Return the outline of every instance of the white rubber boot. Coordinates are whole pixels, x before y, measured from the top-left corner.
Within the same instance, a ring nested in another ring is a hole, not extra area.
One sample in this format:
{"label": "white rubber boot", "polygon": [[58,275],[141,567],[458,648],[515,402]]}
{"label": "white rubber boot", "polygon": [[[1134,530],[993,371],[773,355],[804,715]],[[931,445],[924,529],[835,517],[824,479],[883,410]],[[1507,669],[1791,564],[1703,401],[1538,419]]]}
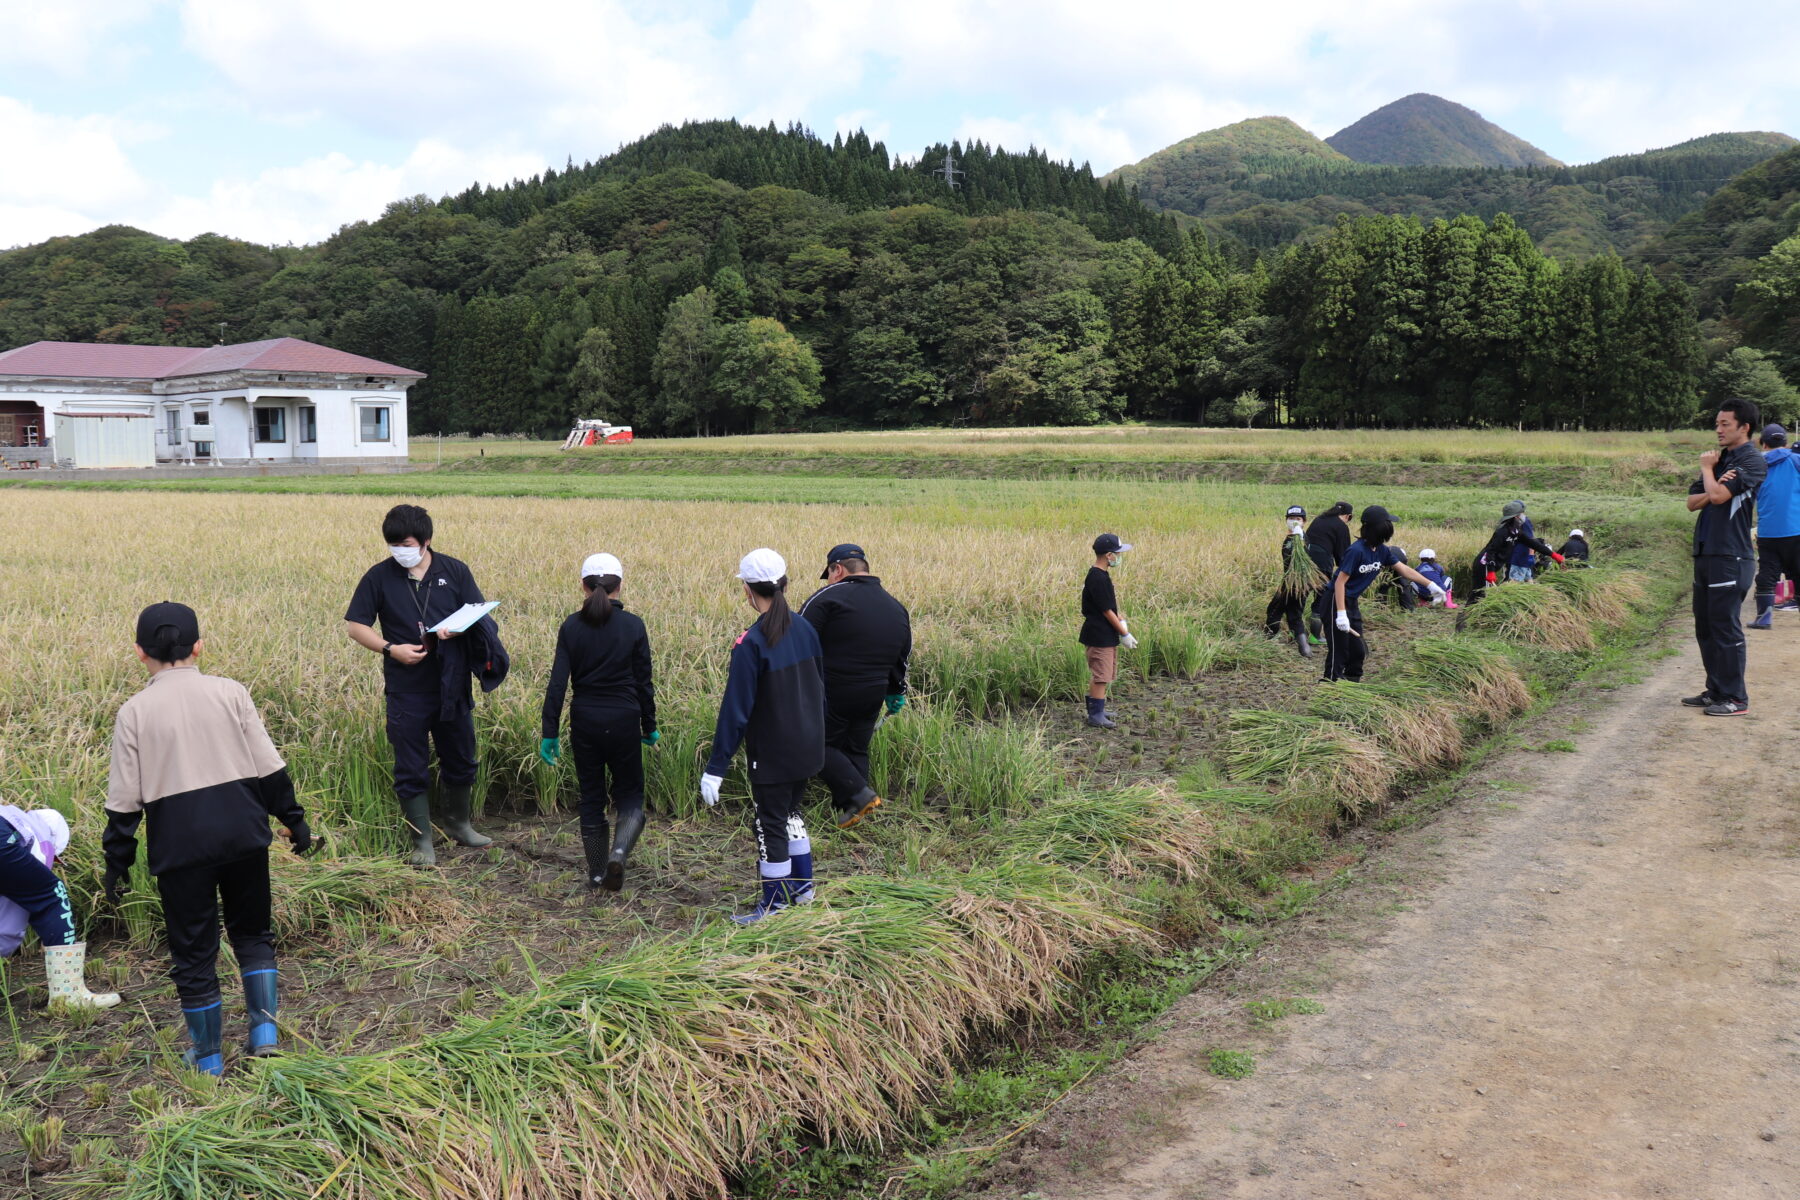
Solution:
{"label": "white rubber boot", "polygon": [[76,942],[67,945],[44,948],[46,973],[50,1004],[53,1008],[59,1005],[70,1008],[103,1009],[119,1005],[122,997],[117,993],[93,993],[86,986],[84,976],[85,942]]}

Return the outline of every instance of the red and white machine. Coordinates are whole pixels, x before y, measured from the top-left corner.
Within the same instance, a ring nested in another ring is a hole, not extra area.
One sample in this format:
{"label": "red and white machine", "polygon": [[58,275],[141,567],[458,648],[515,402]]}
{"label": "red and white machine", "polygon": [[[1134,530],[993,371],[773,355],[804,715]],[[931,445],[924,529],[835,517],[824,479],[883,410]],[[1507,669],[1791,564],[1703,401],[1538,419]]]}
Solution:
{"label": "red and white machine", "polygon": [[614,426],[602,419],[576,421],[563,446],[564,450],[610,443],[628,443],[634,440],[631,426]]}

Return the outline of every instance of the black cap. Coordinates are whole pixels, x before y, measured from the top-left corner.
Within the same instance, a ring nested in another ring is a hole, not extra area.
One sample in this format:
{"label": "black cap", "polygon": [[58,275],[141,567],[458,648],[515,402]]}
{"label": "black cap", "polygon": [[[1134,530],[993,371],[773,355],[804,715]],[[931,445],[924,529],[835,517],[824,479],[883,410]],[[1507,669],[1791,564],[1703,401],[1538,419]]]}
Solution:
{"label": "black cap", "polygon": [[200,637],[197,615],[189,606],[170,601],[149,605],[140,613],[136,628],[136,644],[162,661],[178,661],[189,656]]}
{"label": "black cap", "polygon": [[1370,505],[1364,509],[1361,517],[1362,523],[1372,523],[1382,521],[1392,521],[1391,514],[1381,505]]}
{"label": "black cap", "polygon": [[1114,533],[1103,533],[1094,540],[1092,547],[1095,554],[1120,553],[1132,549],[1132,545],[1124,542]]}
{"label": "black cap", "polygon": [[1788,434],[1786,429],[1778,423],[1770,423],[1765,426],[1760,437],[1764,443],[1772,446],[1783,444],[1787,440]]}
{"label": "black cap", "polygon": [[1350,515],[1354,511],[1352,505],[1347,501],[1340,500],[1334,504],[1327,515],[1340,516]]}
{"label": "black cap", "polygon": [[867,556],[861,547],[854,544],[847,543],[834,546],[828,553],[827,558],[826,569],[821,572],[820,580],[828,578],[830,567],[846,559],[858,559],[867,562]]}
{"label": "black cap", "polygon": [[1286,511],[1286,517],[1291,518],[1303,518],[1307,515],[1304,507],[1300,505],[1291,505]]}

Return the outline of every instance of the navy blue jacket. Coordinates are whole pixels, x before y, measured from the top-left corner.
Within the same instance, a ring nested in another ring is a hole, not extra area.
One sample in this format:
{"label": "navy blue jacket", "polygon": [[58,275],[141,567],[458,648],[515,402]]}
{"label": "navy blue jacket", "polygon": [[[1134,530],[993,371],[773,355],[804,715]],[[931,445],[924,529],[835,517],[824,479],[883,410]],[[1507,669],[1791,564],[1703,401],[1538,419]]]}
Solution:
{"label": "navy blue jacket", "polygon": [[510,657],[499,637],[497,625],[490,615],[484,617],[456,638],[436,638],[437,650],[442,659],[442,675],[439,694],[441,719],[451,719],[473,709],[471,678],[478,680],[483,693],[494,691],[510,671]]}
{"label": "navy blue jacket", "polygon": [[774,648],[769,646],[760,620],[738,637],[731,654],[727,685],[721,704],[706,773],[723,776],[740,744],[744,744],[752,783],[785,783],[818,775],[824,764],[825,695],[822,652],[818,635],[811,624],[796,613],[786,634]]}

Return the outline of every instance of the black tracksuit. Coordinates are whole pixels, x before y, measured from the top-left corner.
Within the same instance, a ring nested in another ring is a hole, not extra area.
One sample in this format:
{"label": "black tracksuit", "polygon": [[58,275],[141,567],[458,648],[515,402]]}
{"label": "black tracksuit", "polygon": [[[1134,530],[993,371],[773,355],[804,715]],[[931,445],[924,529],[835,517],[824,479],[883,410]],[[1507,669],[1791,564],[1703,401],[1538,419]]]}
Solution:
{"label": "black tracksuit", "polygon": [[611,616],[603,623],[591,624],[578,612],[567,617],[560,628],[542,712],[542,737],[558,737],[566,689],[573,684],[573,698],[570,708],[570,743],[580,791],[580,820],[585,827],[605,823],[609,798],[621,818],[644,807],[644,780],[641,739],[657,729],[650,646],[643,621],[613,599]]}
{"label": "black tracksuit", "polygon": [[886,696],[905,695],[912,642],[909,614],[904,606],[884,590],[877,576],[851,575],[814,593],[798,610],[818,634],[823,656],[825,699],[825,743],[823,777],[839,810],[851,810],[869,793],[869,748]]}
{"label": "black tracksuit", "polygon": [[471,704],[445,703],[468,693],[467,677],[445,679],[446,658],[437,636],[425,632],[466,605],[485,601],[465,563],[432,549],[429,569],[417,582],[391,557],[373,566],[361,577],[345,614],[345,620],[376,628],[384,640],[397,645],[424,645],[427,657],[410,667],[390,657],[383,660],[387,737],[394,752],[394,788],[401,801],[426,792],[430,784],[430,756],[435,747],[441,780],[448,784],[473,784],[477,773],[476,743]]}
{"label": "black tracksuit", "polygon": [[819,638],[812,625],[796,613],[780,643],[770,647],[763,628],[766,615],[736,639],[731,655],[726,690],[721,701],[707,773],[723,777],[740,744],[744,745],[756,809],[756,831],[765,877],[786,876],[792,842],[809,847],[801,804],[807,782],[824,766],[825,684]]}
{"label": "black tracksuit", "polygon": [[[1737,473],[1723,484],[1732,497],[1726,504],[1709,504],[1697,511],[1692,546],[1694,564],[1693,607],[1696,635],[1706,673],[1706,693],[1716,699],[1748,704],[1745,676],[1746,653],[1740,612],[1757,568],[1753,536],[1755,494],[1768,473],[1764,455],[1748,442],[1722,454],[1714,469],[1716,481],[1731,472]],[[1688,494],[1704,492],[1702,480],[1695,480]]]}
{"label": "black tracksuit", "polygon": [[1514,518],[1504,518],[1496,527],[1489,541],[1473,562],[1470,603],[1481,600],[1487,586],[1487,575],[1491,570],[1496,576],[1497,582],[1504,582],[1507,578],[1515,545],[1523,543],[1541,555],[1550,556],[1553,552],[1548,543],[1524,533],[1524,517]]}
{"label": "black tracksuit", "polygon": [[[1284,540],[1281,547],[1283,578],[1274,591],[1268,603],[1265,616],[1265,633],[1271,637],[1277,636],[1284,616],[1290,633],[1303,634],[1303,610],[1305,600],[1316,593],[1316,587],[1297,591],[1288,583],[1288,574],[1295,548],[1301,547],[1321,573],[1321,577],[1329,580],[1329,572],[1336,566],[1328,548],[1316,547],[1308,543],[1304,535],[1289,534]],[[1342,522],[1332,518],[1335,523],[1342,527]]]}

